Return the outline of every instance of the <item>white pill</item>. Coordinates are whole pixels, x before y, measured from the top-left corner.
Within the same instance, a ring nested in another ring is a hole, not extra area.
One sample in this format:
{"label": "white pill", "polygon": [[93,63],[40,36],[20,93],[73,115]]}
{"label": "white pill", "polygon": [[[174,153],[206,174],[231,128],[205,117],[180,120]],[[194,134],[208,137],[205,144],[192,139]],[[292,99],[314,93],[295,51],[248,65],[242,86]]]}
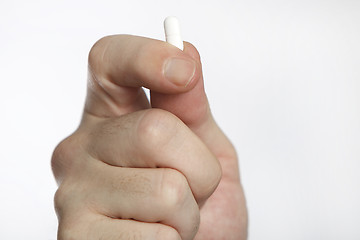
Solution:
{"label": "white pill", "polygon": [[180,32],[180,26],[179,22],[177,18],[172,16],[170,16],[166,18],[164,22],[164,26],[166,41],[167,42],[177,47],[182,50],[183,50],[183,43]]}

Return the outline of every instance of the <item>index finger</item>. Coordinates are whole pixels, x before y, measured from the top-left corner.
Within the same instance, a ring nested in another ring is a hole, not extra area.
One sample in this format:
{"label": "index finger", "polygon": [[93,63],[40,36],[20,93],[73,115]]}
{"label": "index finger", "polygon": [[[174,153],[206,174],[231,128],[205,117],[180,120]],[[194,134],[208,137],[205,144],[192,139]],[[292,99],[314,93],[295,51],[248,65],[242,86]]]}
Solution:
{"label": "index finger", "polygon": [[89,72],[88,91],[85,108],[86,112],[99,117],[113,117],[138,110],[148,107],[147,99],[140,87],[145,87],[158,92],[171,94],[185,92],[192,88],[201,74],[200,65],[191,55],[186,53],[186,45],[183,51],[163,41],[141,37],[128,35],[115,35],[103,38],[96,43],[91,50],[89,56]]}

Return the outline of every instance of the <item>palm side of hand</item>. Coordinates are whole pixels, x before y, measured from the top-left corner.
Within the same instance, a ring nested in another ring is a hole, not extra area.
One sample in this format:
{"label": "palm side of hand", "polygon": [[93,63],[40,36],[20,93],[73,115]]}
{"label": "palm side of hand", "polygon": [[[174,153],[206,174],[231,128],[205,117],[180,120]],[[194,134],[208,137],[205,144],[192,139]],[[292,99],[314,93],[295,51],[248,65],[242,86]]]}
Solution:
{"label": "palm side of hand", "polygon": [[247,239],[247,213],[244,195],[242,187],[238,180],[231,180],[224,178],[220,183],[218,187],[211,197],[207,201],[200,211],[201,219],[199,231],[194,240],[219,240],[223,239],[230,240],[240,240]]}

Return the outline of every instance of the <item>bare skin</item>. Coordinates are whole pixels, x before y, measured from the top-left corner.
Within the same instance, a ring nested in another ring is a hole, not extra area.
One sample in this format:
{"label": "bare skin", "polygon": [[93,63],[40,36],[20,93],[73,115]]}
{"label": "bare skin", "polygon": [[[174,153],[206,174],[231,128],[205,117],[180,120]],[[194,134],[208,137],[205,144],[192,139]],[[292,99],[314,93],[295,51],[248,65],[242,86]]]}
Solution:
{"label": "bare skin", "polygon": [[[247,238],[247,214],[244,196],[238,172],[238,162],[235,150],[213,119],[204,90],[200,57],[194,46],[185,42],[184,52],[164,42],[147,38],[125,35],[104,37],[96,43],[89,54],[89,68],[88,91],[82,122],[77,130],[58,145],[53,154],[52,166],[59,188],[55,195],[55,206],[59,219],[58,240],[100,239],[173,240],[242,240]],[[141,87],[145,87],[151,89],[151,102],[149,103]],[[171,64],[169,59],[175,59]]]}

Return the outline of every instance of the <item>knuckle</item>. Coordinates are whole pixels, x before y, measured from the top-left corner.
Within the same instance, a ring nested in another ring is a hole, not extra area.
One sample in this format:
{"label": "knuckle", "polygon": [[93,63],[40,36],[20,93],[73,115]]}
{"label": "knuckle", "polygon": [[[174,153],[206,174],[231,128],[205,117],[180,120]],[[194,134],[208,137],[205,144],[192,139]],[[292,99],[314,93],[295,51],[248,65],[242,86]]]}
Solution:
{"label": "knuckle", "polygon": [[168,112],[162,110],[156,109],[158,110],[154,109],[147,111],[141,119],[138,125],[137,132],[137,137],[139,141],[139,146],[144,146],[151,150],[161,147],[170,142],[173,137],[174,137],[179,125],[179,120],[175,116]]}
{"label": "knuckle", "polygon": [[54,198],[54,203],[55,209],[58,215],[60,215],[60,214],[62,207],[63,201],[64,203],[65,196],[64,191],[63,193],[62,188],[59,187],[55,193]]}
{"label": "knuckle", "polygon": [[59,159],[64,159],[67,154],[66,148],[67,150],[68,146],[66,139],[62,141],[55,147],[55,148],[52,155],[52,164],[57,164],[57,161],[61,160]]}
{"label": "knuckle", "polygon": [[68,207],[68,203],[74,204],[74,200],[72,196],[73,195],[72,192],[71,188],[68,185],[70,184],[66,184],[63,182],[59,187],[55,193],[54,198],[54,204],[55,210],[57,214],[59,219],[64,215],[64,210]]}
{"label": "knuckle", "polygon": [[64,177],[66,175],[67,171],[71,169],[74,162],[74,158],[75,158],[80,155],[79,154],[81,149],[81,140],[80,142],[78,138],[73,135],[69,137],[60,142],[56,147],[53,152],[51,160],[51,164],[52,170],[56,179],[57,179],[58,183],[60,183]]}
{"label": "knuckle", "polygon": [[107,73],[106,72],[107,68],[105,68],[109,65],[102,63],[109,59],[113,54],[112,47],[115,42],[116,45],[115,41],[126,41],[126,35],[108,35],[110,36],[105,36],[101,38],[97,41],[94,44],[91,48],[88,55],[88,60],[89,68],[92,73],[101,74]]}
{"label": "knuckle", "polygon": [[64,175],[64,169],[65,171],[67,165],[69,165],[71,156],[72,148],[71,144],[68,143],[67,139],[61,141],[56,147],[53,152],[51,160],[51,164],[52,170],[56,179],[59,179],[61,175]]}
{"label": "knuckle", "polygon": [[95,66],[98,61],[101,60],[107,45],[112,37],[113,36],[106,36],[101,38],[91,47],[91,48],[88,55],[88,62],[90,66],[91,67]]}
{"label": "knuckle", "polygon": [[164,169],[161,182],[161,193],[162,203],[169,209],[176,209],[182,206],[183,204],[189,196],[190,190],[188,183],[184,175],[176,170],[170,169]]}
{"label": "knuckle", "polygon": [[205,177],[204,175],[202,188],[200,189],[196,192],[197,196],[197,200],[202,203],[206,200],[211,196],[218,186],[222,178],[222,169],[220,164],[216,158],[214,162],[211,167],[209,167],[206,175]]}

